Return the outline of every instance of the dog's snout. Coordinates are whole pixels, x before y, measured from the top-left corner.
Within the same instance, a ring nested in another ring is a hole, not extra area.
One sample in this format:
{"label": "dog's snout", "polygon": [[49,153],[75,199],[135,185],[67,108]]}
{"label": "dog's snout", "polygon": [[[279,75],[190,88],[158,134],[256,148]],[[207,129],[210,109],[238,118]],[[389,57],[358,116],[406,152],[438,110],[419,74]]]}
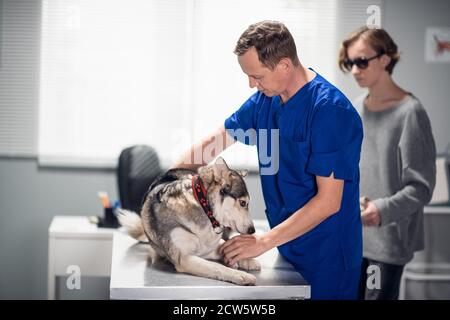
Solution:
{"label": "dog's snout", "polygon": [[255,232],[255,228],[252,226],[248,228],[247,233],[250,234],[254,234]]}

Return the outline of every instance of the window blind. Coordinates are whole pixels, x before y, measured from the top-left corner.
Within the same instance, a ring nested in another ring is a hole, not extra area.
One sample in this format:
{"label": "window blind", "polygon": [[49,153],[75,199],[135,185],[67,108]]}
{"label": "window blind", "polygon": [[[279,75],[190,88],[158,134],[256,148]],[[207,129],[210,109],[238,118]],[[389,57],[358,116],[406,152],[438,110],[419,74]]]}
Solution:
{"label": "window blind", "polygon": [[[253,93],[232,52],[238,38],[248,25],[263,19],[280,20],[286,24],[295,38],[300,59],[305,66],[312,67],[332,82],[340,83],[341,76],[336,64],[339,41],[345,34],[366,22],[368,5],[375,4],[381,7],[382,1],[330,0],[313,1],[287,0],[208,1],[204,0],[169,1],[143,0],[75,0],[43,1],[41,15],[41,1],[21,0],[2,0],[0,4],[2,22],[0,32],[0,154],[19,155],[32,155],[39,151],[39,163],[74,166],[114,166],[120,150],[129,145],[142,143],[149,144],[156,148],[164,163],[169,164],[189,145],[217,127]],[[235,165],[257,167],[255,148],[237,144],[223,155]],[[39,122],[39,139],[35,136]]]}
{"label": "window blind", "polygon": [[37,150],[37,128],[39,85],[40,19],[40,11],[41,5],[39,1],[26,1],[0,0],[0,155],[11,157],[36,156]]}

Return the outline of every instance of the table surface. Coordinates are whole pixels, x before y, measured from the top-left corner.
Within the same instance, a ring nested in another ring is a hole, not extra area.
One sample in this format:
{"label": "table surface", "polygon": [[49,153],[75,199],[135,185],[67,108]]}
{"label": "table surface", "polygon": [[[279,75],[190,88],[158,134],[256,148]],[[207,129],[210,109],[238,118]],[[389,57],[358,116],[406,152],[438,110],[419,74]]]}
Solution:
{"label": "table surface", "polygon": [[437,205],[435,206],[429,205],[424,207],[424,214],[450,214],[450,206],[444,205]]}
{"label": "table surface", "polygon": [[89,217],[85,216],[55,216],[52,220],[51,224],[49,228],[49,236],[52,238],[63,238],[67,237],[76,238],[90,238],[111,239],[113,233],[118,229],[110,228],[99,228],[96,224],[89,221]]}
{"label": "table surface", "polygon": [[[139,243],[123,232],[115,232],[113,240],[113,251],[110,288],[110,299],[159,299],[164,300],[191,299],[310,299],[310,287],[293,266],[281,257],[275,248],[256,258],[261,264],[261,271],[250,272],[256,276],[257,282],[255,286],[241,286],[226,282],[184,274],[176,272],[173,266],[165,260],[161,259],[152,264],[148,257],[148,245]],[[262,221],[255,221],[257,233],[261,232],[267,228]]]}

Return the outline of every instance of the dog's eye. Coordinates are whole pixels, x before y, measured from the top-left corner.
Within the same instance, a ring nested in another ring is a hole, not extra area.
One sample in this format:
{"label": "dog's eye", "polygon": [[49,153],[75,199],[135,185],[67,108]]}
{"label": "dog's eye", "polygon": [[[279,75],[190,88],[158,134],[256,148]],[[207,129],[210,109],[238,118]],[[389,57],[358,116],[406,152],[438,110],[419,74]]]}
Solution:
{"label": "dog's eye", "polygon": [[246,201],[242,200],[238,201],[240,202],[241,207],[246,207],[247,204]]}

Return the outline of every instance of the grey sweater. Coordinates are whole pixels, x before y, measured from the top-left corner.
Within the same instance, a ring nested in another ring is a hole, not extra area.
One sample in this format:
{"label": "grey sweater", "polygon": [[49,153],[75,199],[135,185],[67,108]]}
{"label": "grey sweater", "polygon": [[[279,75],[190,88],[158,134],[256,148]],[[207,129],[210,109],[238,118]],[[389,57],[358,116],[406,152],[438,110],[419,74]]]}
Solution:
{"label": "grey sweater", "polygon": [[414,252],[424,248],[423,220],[423,208],[431,199],[435,184],[436,170],[435,162],[436,158],[436,149],[429,119],[425,110],[419,100],[411,94],[397,105],[381,112],[371,112],[364,105],[365,95],[355,100],[354,105],[363,120],[364,136],[361,153],[360,168],[360,195],[371,199],[380,212],[381,216],[381,225],[377,227],[363,227],[363,257],[387,263],[401,265],[405,264],[412,259]]}

